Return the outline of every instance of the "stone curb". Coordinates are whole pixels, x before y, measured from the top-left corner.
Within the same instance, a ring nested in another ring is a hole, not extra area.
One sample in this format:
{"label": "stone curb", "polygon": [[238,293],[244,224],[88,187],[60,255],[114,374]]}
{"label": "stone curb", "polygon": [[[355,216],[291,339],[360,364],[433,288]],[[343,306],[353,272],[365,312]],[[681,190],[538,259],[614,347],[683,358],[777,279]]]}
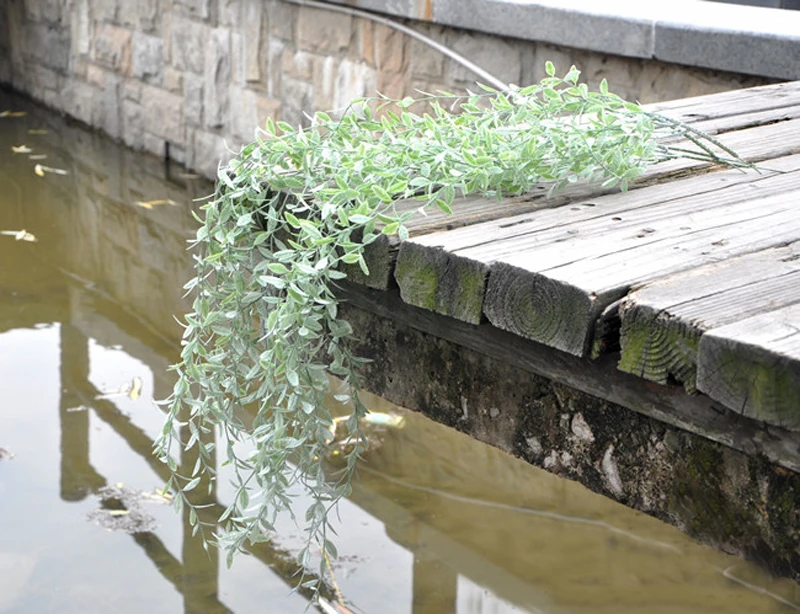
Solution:
{"label": "stone curb", "polygon": [[700,0],[673,0],[667,5],[653,6],[649,4],[614,0],[598,3],[594,0],[386,0],[323,0],[335,4],[341,4],[400,17],[428,21],[443,25],[516,38],[629,57],[654,59],[679,64],[787,80],[800,79],[800,11],[717,3]]}

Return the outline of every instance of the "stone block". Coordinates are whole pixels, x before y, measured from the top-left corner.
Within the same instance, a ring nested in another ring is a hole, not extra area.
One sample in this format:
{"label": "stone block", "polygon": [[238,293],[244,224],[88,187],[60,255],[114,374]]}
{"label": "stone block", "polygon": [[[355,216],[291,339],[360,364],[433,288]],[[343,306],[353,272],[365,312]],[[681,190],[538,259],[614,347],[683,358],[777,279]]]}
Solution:
{"label": "stone block", "polygon": [[[444,69],[445,57],[442,52],[432,47],[417,40],[412,40],[410,44],[410,61],[412,74],[416,77],[437,79],[441,79]],[[441,42],[445,42],[445,33],[443,28],[432,26],[428,26],[424,28],[426,35],[435,40]]]}
{"label": "stone block", "polygon": [[144,146],[143,140],[144,128],[144,114],[141,105],[133,101],[123,99],[121,106],[121,136],[123,141],[127,146],[140,151]]}
{"label": "stone block", "polygon": [[241,11],[241,4],[240,0],[218,0],[217,5],[217,22],[219,26],[236,27],[241,23],[240,19]]}
{"label": "stone block", "polygon": [[302,125],[306,127],[310,123],[305,114],[311,113],[315,110],[314,105],[314,87],[307,82],[288,77],[282,78],[282,88],[283,92],[281,108],[281,119],[294,126]]}
{"label": "stone block", "polygon": [[334,109],[334,92],[336,77],[338,69],[338,61],[332,56],[316,57],[313,64],[313,80],[312,78],[314,98],[313,102],[315,110],[330,110]]}
{"label": "stone block", "polygon": [[334,87],[333,110],[340,111],[344,110],[354,98],[375,95],[378,87],[377,73],[375,69],[365,64],[353,62],[345,59],[340,62]]}
{"label": "stone block", "polygon": [[226,164],[230,159],[231,155],[227,148],[223,137],[215,133],[199,130],[192,130],[191,144],[186,153],[186,165],[190,168],[210,179],[217,179],[219,164]]}
{"label": "stone block", "polygon": [[379,72],[377,80],[377,91],[388,97],[396,100],[400,100],[407,96],[420,96],[409,87],[410,79],[407,73],[401,73]]}
{"label": "stone block", "polygon": [[230,49],[230,30],[222,28],[212,30],[206,46],[204,76],[204,114],[205,126],[212,129],[224,126],[228,117],[229,102],[228,98],[229,86],[231,80]]}
{"label": "stone block", "polygon": [[266,52],[263,59],[262,72],[266,75],[265,84],[266,94],[273,98],[281,98],[283,73],[282,70],[282,61],[284,52],[287,47],[286,43],[279,39],[273,38],[269,38]]}
{"label": "stone block", "polygon": [[187,79],[184,83],[184,89],[183,106],[184,120],[187,124],[198,127],[202,126],[203,98],[203,83],[198,79]]}
{"label": "stone block", "polygon": [[118,23],[120,0],[90,0],[91,4],[91,14],[94,20],[99,22],[114,23]]}
{"label": "stone block", "polygon": [[147,83],[161,84],[163,79],[164,65],[163,40],[159,37],[148,35],[137,31],[132,34],[132,64],[133,76]]}
{"label": "stone block", "polygon": [[88,55],[91,48],[91,34],[92,30],[89,12],[89,4],[88,0],[77,0],[72,6],[72,11],[70,15],[70,33],[73,55]]}
{"label": "stone block", "polygon": [[71,42],[69,37],[70,31],[65,28],[55,28],[43,23],[33,23],[26,26],[23,32],[21,41],[24,46],[22,48],[26,54],[35,59],[42,65],[57,71],[62,74],[66,74],[69,64]]}
{"label": "stone block", "polygon": [[183,117],[183,97],[153,86],[144,85],[142,94],[145,104],[143,105],[145,112],[145,130],[171,143],[182,144],[184,140]]}
{"label": "stone block", "polygon": [[94,64],[88,64],[86,72],[86,79],[88,83],[101,89],[105,87],[106,70]]}
{"label": "stone block", "polygon": [[294,52],[289,48],[283,50],[282,59],[282,70],[284,74],[296,78],[309,81],[313,78],[315,62],[323,60],[321,57],[307,52],[301,51]]}
{"label": "stone block", "polygon": [[95,100],[102,96],[102,91],[95,87],[85,82],[72,79],[68,79],[64,85],[62,93],[62,100],[63,110],[69,115],[90,126],[96,126],[94,113],[96,109]]}
{"label": "stone block", "polygon": [[233,84],[242,87],[246,86],[244,59],[244,38],[240,31],[233,29],[230,33],[230,43],[231,55],[230,59],[231,69],[231,80]]}
{"label": "stone block", "polygon": [[192,17],[199,18],[203,20],[209,20],[212,16],[212,0],[174,0],[173,5],[177,11]]}
{"label": "stone block", "polygon": [[169,66],[165,66],[163,75],[162,86],[168,91],[178,94],[183,94],[183,73]]}
{"label": "stone block", "polygon": [[121,77],[114,74],[110,74],[106,77],[102,95],[96,99],[97,107],[94,112],[95,117],[98,124],[107,134],[113,138],[117,138],[121,137],[120,104]]}
{"label": "stone block", "polygon": [[244,49],[244,77],[247,82],[256,82],[261,79],[260,56],[262,45],[262,36],[263,4],[262,0],[243,0],[243,17],[242,26]]}
{"label": "stone block", "polygon": [[153,134],[148,130],[149,125],[145,123],[145,129],[142,136],[143,149],[148,152],[162,158],[165,156],[166,150],[166,146],[165,139],[160,135]]}
{"label": "stone block", "polygon": [[258,96],[256,102],[256,109],[258,122],[258,126],[263,128],[266,124],[267,120],[270,119],[274,122],[280,118],[281,105],[280,101],[262,96]]}
{"label": "stone block", "polygon": [[206,25],[181,17],[173,16],[171,22],[171,36],[170,41],[171,61],[174,68],[181,71],[190,71],[197,74],[203,74],[205,58],[206,43],[209,37],[211,29]]}
{"label": "stone block", "polygon": [[236,86],[231,86],[229,95],[230,105],[230,131],[233,137],[233,143],[229,143],[235,149],[253,140],[255,131],[259,124],[257,106],[257,94],[251,90]]}
{"label": "stone block", "polygon": [[355,39],[354,43],[351,47],[351,50],[355,50],[357,58],[370,65],[375,66],[376,62],[375,51],[375,26],[374,22],[364,19],[360,19],[355,22],[355,26],[354,35]]}
{"label": "stone block", "polygon": [[722,11],[715,3],[700,3],[689,18],[677,13],[673,18],[659,20],[655,25],[655,42],[654,57],[663,61],[773,78],[792,80],[800,79],[800,13],[794,11],[772,10],[743,6],[727,6]]}
{"label": "stone block", "polygon": [[[520,84],[522,70],[521,65],[521,52],[516,41],[507,42],[499,37],[475,33],[452,31],[448,36],[448,46],[505,84]],[[481,77],[462,65],[450,60],[448,64],[447,73],[447,80],[458,83],[467,83],[471,84],[477,81],[482,81]]]}
{"label": "stone block", "polygon": [[298,48],[313,51],[320,51],[332,53],[338,53],[347,49],[350,44],[352,25],[352,17],[348,15],[300,6],[297,17],[297,32],[296,41]]}
{"label": "stone block", "polygon": [[159,0],[138,0],[134,1],[126,1],[121,3],[118,15],[118,21],[122,26],[141,31],[144,33],[151,33],[155,31],[159,23]]}
{"label": "stone block", "polygon": [[53,0],[27,0],[24,2],[26,17],[30,22],[47,22],[54,25],[59,24],[64,18],[64,3]]}
{"label": "stone block", "polygon": [[390,72],[402,72],[407,69],[409,62],[409,56],[407,51],[408,37],[402,33],[391,28],[381,25],[375,25],[375,61],[376,65],[380,70]]}
{"label": "stone block", "polygon": [[122,85],[122,99],[134,101],[138,103],[141,99],[142,85],[139,81],[132,79],[126,79]]}
{"label": "stone block", "polygon": [[132,34],[130,30],[107,24],[99,24],[95,30],[94,51],[94,58],[96,62],[121,74],[126,76],[130,75],[131,65],[131,46]]}
{"label": "stone block", "polygon": [[433,21],[440,24],[503,36],[549,43],[632,57],[652,58],[653,46],[653,25],[655,18],[663,8],[657,3],[618,2],[611,5],[584,0],[563,3],[555,0],[528,2],[501,0],[437,0],[433,6]]}
{"label": "stone block", "polygon": [[295,26],[298,16],[298,7],[290,5],[282,0],[270,0],[267,4],[269,32],[270,36],[279,39],[286,41],[294,41]]}

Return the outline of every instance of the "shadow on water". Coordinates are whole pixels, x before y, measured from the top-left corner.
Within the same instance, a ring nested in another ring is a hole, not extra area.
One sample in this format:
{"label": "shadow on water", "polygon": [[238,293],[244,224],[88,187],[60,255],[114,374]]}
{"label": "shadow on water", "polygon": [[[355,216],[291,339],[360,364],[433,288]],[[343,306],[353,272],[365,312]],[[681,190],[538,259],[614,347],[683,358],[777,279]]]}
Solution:
{"label": "shadow on water", "polygon": [[[166,397],[173,386],[167,368],[178,356],[180,328],[172,316],[188,309],[181,286],[192,274],[186,239],[193,233],[192,200],[210,193],[211,185],[155,158],[137,155],[8,93],[0,93],[0,110],[24,111],[26,115],[0,117],[0,231],[27,231],[38,239],[33,243],[0,233],[0,613],[79,612],[303,612],[308,604],[308,593],[291,591],[299,576],[294,558],[302,542],[302,530],[284,520],[271,543],[262,545],[227,569],[217,553],[191,537],[187,511],[180,517],[154,493],[168,475],[151,454],[152,442],[160,431],[161,415],[151,400]],[[694,544],[676,530],[415,415],[406,414],[405,429],[387,429],[365,462],[350,498],[341,504],[340,558],[333,566],[335,580],[354,612],[468,613],[791,612],[800,601],[797,585],[768,577],[752,566]],[[216,489],[196,495],[209,522],[222,511],[232,492],[222,480]],[[402,411],[370,396],[368,402],[377,411]],[[189,470],[196,460],[185,452],[179,462]]]}

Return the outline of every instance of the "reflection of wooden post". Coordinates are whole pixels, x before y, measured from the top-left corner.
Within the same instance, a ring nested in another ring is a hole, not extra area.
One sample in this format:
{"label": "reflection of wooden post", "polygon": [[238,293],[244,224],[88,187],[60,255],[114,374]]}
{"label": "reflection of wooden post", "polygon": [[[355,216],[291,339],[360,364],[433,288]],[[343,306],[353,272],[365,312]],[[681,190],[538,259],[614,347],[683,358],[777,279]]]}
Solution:
{"label": "reflection of wooden post", "polygon": [[88,340],[79,330],[67,323],[61,323],[60,328],[60,391],[61,459],[60,495],[64,501],[78,501],[84,499],[88,493],[106,484],[105,479],[96,472],[90,463],[89,440],[89,411],[68,412],[67,409],[81,405],[80,390],[86,390],[89,376]]}
{"label": "reflection of wooden post", "polygon": [[[211,545],[206,552],[199,533],[193,537],[189,517],[189,510],[184,506],[183,517],[183,544],[182,548],[183,582],[182,592],[184,599],[184,614],[215,614],[229,611],[218,601],[218,571],[219,557],[218,550]],[[205,481],[188,494],[193,505],[216,504],[216,489],[214,485],[208,494]],[[182,452],[180,474],[189,476],[198,458],[198,447],[194,446],[191,450]],[[188,428],[184,427],[181,432],[181,441],[188,441],[190,434]],[[213,433],[201,437],[201,441],[207,445],[213,441]],[[212,464],[216,456],[212,451]]]}
{"label": "reflection of wooden post", "polygon": [[414,548],[413,577],[413,614],[431,613],[442,614],[455,613],[457,605],[457,582],[458,574],[434,555],[423,547]]}

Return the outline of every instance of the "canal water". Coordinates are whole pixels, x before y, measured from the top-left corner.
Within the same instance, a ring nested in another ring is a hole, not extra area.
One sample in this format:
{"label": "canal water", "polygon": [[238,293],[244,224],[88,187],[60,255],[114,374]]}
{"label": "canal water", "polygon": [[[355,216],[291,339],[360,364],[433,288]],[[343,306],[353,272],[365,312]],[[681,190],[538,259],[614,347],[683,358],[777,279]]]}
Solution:
{"label": "canal water", "polygon": [[[193,233],[192,201],[209,193],[212,186],[181,168],[134,153],[11,94],[0,92],[0,351],[0,613],[295,613],[309,607],[308,593],[292,590],[298,578],[295,562],[303,531],[285,520],[272,540],[226,568],[223,558],[192,538],[186,514],[177,515],[159,491],[167,474],[150,453],[163,418],[152,400],[167,397],[173,385],[167,367],[178,358],[180,328],[172,316],[188,309],[180,287],[192,274],[186,240]],[[366,400],[374,410],[405,415],[404,427],[386,429],[364,463],[351,497],[340,504],[339,559],[326,574],[326,583],[336,585],[351,611],[372,614],[641,613],[763,613],[800,611],[800,592],[794,583],[770,577],[752,565],[695,544],[675,529],[404,410],[372,397]],[[223,484],[206,499],[211,514],[225,506],[231,493]]]}

